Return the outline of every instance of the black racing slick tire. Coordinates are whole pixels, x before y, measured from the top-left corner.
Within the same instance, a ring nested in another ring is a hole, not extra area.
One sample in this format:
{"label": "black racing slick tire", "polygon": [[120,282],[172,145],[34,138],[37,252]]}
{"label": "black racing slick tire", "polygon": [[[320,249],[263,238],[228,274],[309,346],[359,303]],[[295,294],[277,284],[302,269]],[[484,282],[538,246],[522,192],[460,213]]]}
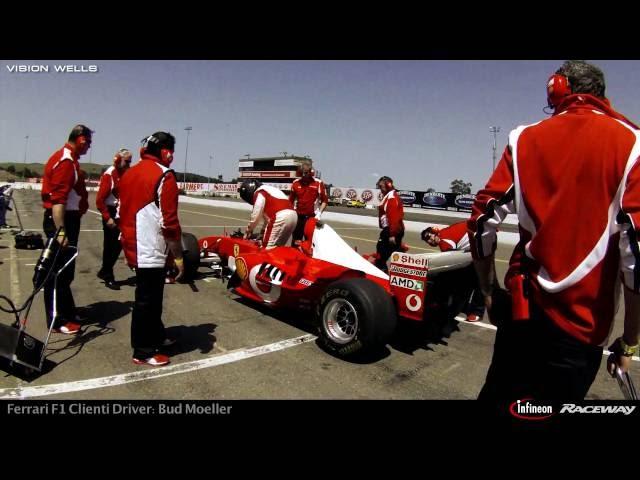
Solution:
{"label": "black racing slick tire", "polygon": [[390,295],[380,286],[369,280],[362,278],[352,278],[338,281],[329,286],[321,298],[316,309],[316,318],[319,330],[319,341],[325,349],[335,356],[346,359],[358,355],[368,355],[383,350],[395,331],[397,323],[397,313]]}
{"label": "black racing slick tire", "polygon": [[200,263],[200,252],[197,239],[193,234],[187,233],[182,233],[182,246],[184,262],[184,281],[188,282],[194,279],[197,273]]}

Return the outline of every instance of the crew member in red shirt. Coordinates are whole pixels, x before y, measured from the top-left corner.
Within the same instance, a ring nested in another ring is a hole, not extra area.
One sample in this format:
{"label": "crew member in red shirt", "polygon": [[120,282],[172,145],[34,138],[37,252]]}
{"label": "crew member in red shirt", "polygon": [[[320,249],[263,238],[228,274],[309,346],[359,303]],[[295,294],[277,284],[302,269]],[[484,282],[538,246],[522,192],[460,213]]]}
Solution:
{"label": "crew member in red shirt", "polygon": [[298,217],[296,227],[293,236],[293,241],[302,240],[304,235],[304,228],[308,219],[313,218],[320,219],[328,203],[328,199],[325,186],[322,180],[315,178],[313,170],[309,162],[302,163],[302,177],[293,181],[289,199],[294,206]]}
{"label": "crew member in red shirt", "polygon": [[145,139],[140,161],[129,170],[120,180],[118,214],[121,241],[127,262],[136,271],[136,288],[131,327],[131,344],[133,348],[133,363],[140,365],[161,366],[170,363],[169,357],[161,352],[162,348],[174,344],[175,340],[168,337],[162,319],[162,304],[169,251],[173,254],[173,261],[178,272],[176,280],[182,277],[184,270],[180,223],[178,217],[178,189],[174,171],[169,167],[173,159],[175,139],[169,132],[157,132]]}
{"label": "crew member in red shirt", "polygon": [[393,184],[393,180],[387,176],[383,176],[378,181],[376,185],[380,190],[383,196],[381,203],[378,207],[379,221],[379,226],[382,229],[376,246],[377,256],[375,261],[375,265],[384,272],[388,272],[387,262],[392,253],[401,249],[402,241],[404,234],[404,213],[402,201],[397,192]]}
{"label": "crew member in red shirt", "polygon": [[[443,252],[454,251],[461,251],[466,252],[470,251],[470,246],[468,237],[467,222],[462,221],[442,229],[435,227],[429,227],[422,231],[421,238],[432,247],[437,247]],[[474,287],[469,300],[464,310],[468,322],[476,322],[482,320],[485,311],[484,302],[484,298],[481,292],[477,287],[477,279],[474,271],[469,272],[466,268],[461,271],[461,275],[465,276],[457,286],[461,287],[466,284],[470,280]]]}
{"label": "crew member in red shirt", "polygon": [[102,264],[97,276],[104,281],[106,286],[112,289],[120,289],[114,278],[113,268],[121,252],[120,233],[116,220],[116,215],[119,196],[119,184],[121,178],[131,165],[132,155],[128,149],[122,148],[115,154],[112,165],[102,174],[98,191],[96,197],[96,206],[102,215],[103,235],[103,247]]}
{"label": "crew member in red shirt", "polygon": [[280,189],[267,185],[262,185],[260,181],[251,180],[243,182],[239,189],[240,197],[253,206],[250,222],[245,233],[245,238],[250,238],[254,230],[260,223],[264,223],[264,232],[262,242],[263,248],[269,249],[290,244],[293,232],[296,226],[297,216],[289,199]]}
{"label": "crew member in red shirt", "polygon": [[[41,194],[44,210],[43,229],[48,238],[53,237],[59,229],[58,237],[62,250],[54,268],[59,268],[72,257],[74,252],[68,246],[77,247],[80,231],[81,217],[88,207],[86,186],[82,177],[78,160],[80,156],[85,155],[91,146],[92,138],[92,131],[84,125],[76,125],[69,134],[67,143],[49,158],[45,166]],[[80,330],[75,303],[71,289],[75,271],[75,260],[59,275],[57,283],[57,316],[53,319],[53,307],[54,277],[50,277],[44,288],[44,297],[47,326],[54,322],[53,331],[57,333],[74,334]]]}
{"label": "crew member in red shirt", "polygon": [[[507,146],[500,162],[487,184],[477,195],[468,225],[472,252],[489,315],[498,327],[492,362],[479,398],[504,407],[519,399],[579,401],[584,398],[596,376],[602,360],[603,347],[607,345],[618,303],[620,280],[624,291],[625,313],[623,334],[609,348],[613,353],[608,360],[610,374],[616,366],[625,371],[630,368],[632,355],[637,355],[640,326],[640,252],[638,245],[640,218],[640,132],[636,126],[612,108],[605,94],[604,74],[598,67],[582,61],[568,61],[547,80],[547,97],[553,116],[532,125],[521,126],[510,132]],[[506,302],[494,301],[496,230],[507,214],[518,214],[520,238],[512,256],[505,284],[511,293],[512,314],[493,318]]]}

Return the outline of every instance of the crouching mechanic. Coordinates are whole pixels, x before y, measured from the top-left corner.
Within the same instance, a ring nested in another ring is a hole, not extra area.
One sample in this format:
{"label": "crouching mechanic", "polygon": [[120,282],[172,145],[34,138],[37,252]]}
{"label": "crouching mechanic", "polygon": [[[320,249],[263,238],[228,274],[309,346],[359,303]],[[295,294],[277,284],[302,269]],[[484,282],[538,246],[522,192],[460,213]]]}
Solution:
{"label": "crouching mechanic", "polygon": [[[422,231],[421,236],[422,240],[433,247],[438,247],[442,252],[453,251],[457,251],[470,252],[470,246],[466,221],[463,221],[442,229],[435,227],[429,227]],[[485,310],[484,301],[484,297],[478,287],[475,271],[471,265],[471,268],[462,270],[461,274],[465,276],[465,281],[470,280],[473,285],[473,289],[470,299],[465,308],[465,312],[467,316],[467,321],[472,322],[481,321]]]}
{"label": "crouching mechanic", "polygon": [[304,235],[304,230],[307,220],[314,217],[319,220],[328,203],[328,199],[325,186],[321,179],[314,178],[314,171],[309,163],[306,162],[302,164],[302,177],[295,180],[292,184],[289,200],[295,205],[295,209],[297,213],[297,224],[293,234],[293,241],[302,240]]}
{"label": "crouching mechanic", "polygon": [[122,148],[115,154],[112,165],[102,174],[98,191],[96,197],[96,206],[102,215],[103,235],[103,246],[102,265],[96,276],[105,281],[105,285],[112,289],[119,289],[114,277],[113,268],[122,249],[120,242],[120,231],[116,222],[116,217],[119,194],[119,186],[121,178],[130,167],[132,155],[128,149]]}
{"label": "crouching mechanic", "polygon": [[239,189],[240,197],[253,206],[250,222],[246,230],[244,238],[250,238],[254,230],[261,222],[265,222],[262,244],[264,248],[269,249],[279,246],[285,246],[290,243],[297,221],[297,215],[288,197],[280,190],[274,187],[262,184],[258,181],[250,180],[242,183]]}
{"label": "crouching mechanic", "polygon": [[183,275],[184,269],[181,240],[181,228],[178,217],[178,189],[174,171],[168,168],[173,159],[175,140],[171,133],[157,132],[143,140],[140,161],[127,172],[120,181],[118,213],[122,244],[128,265],[136,270],[135,302],[132,313],[131,336],[134,363],[156,366],[166,365],[170,361],[167,355],[160,353],[162,347],[171,346],[175,341],[168,338],[162,320],[162,307],[168,251],[172,252],[179,279]]}
{"label": "crouching mechanic", "polygon": [[382,271],[387,272],[387,261],[393,252],[401,249],[402,241],[405,231],[403,220],[404,214],[402,201],[399,196],[393,184],[393,180],[387,176],[382,176],[376,184],[382,193],[383,197],[378,209],[379,219],[379,226],[382,229],[376,246],[377,256],[375,264]]}

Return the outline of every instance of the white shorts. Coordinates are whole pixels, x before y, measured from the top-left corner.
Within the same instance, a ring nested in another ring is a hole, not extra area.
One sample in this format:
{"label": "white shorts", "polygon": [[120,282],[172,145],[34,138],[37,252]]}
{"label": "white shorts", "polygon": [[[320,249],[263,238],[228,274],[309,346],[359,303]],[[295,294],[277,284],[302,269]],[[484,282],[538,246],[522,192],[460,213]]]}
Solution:
{"label": "white shorts", "polygon": [[289,245],[292,235],[297,223],[297,213],[293,210],[288,209],[277,212],[275,220],[267,226],[263,238],[263,247],[270,249],[279,246],[284,246]]}

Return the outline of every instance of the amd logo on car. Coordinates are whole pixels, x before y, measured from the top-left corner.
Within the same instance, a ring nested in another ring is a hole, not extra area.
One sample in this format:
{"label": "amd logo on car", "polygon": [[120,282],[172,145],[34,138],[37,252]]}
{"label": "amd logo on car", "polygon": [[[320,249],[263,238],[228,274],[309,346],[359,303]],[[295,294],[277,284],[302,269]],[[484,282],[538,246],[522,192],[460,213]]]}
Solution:
{"label": "amd logo on car", "polygon": [[424,282],[404,277],[394,276],[392,275],[390,278],[390,285],[415,291],[420,291],[420,292],[424,290]]}
{"label": "amd logo on car", "polygon": [[398,193],[404,204],[413,204],[415,201],[416,197],[415,192],[411,191],[400,191]]}
{"label": "amd logo on car", "polygon": [[366,203],[372,200],[373,198],[373,192],[370,190],[364,190],[361,194],[362,201]]}
{"label": "amd logo on car", "polygon": [[430,192],[432,193],[427,193],[423,195],[423,203],[430,206],[437,206],[441,207],[446,205],[447,201],[446,196],[442,193],[434,192]]}

